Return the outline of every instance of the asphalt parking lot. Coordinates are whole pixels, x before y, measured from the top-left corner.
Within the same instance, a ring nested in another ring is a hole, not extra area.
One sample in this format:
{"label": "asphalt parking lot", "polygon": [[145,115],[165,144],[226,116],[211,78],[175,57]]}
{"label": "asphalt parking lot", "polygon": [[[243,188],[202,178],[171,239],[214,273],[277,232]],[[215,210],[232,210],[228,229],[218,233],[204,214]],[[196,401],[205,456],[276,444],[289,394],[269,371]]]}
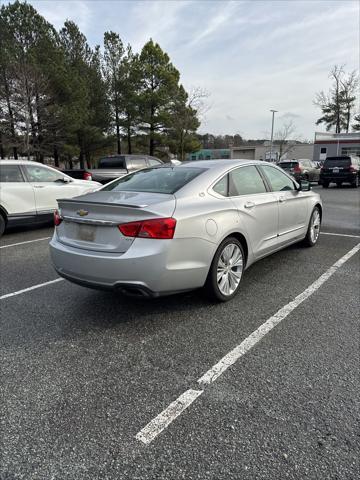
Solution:
{"label": "asphalt parking lot", "polygon": [[[200,290],[150,301],[117,296],[112,293],[92,291],[58,279],[50,263],[47,243],[53,229],[45,228],[10,231],[0,241],[1,400],[0,480],[191,479],[355,479],[360,477],[360,456],[359,401],[360,397],[359,260],[360,256],[359,189],[313,187],[321,193],[324,204],[323,233],[316,248],[308,249],[295,245],[255,264],[245,273],[240,294],[228,304],[210,304]],[[201,381],[208,371],[213,381]]]}

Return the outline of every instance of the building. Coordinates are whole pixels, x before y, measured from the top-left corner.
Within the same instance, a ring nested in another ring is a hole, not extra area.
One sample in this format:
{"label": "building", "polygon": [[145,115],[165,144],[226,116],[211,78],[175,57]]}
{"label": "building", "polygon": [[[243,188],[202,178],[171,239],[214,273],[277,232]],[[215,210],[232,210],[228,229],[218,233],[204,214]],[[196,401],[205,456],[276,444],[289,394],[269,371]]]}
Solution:
{"label": "building", "polygon": [[[249,146],[244,145],[231,148],[231,159],[239,159],[262,160],[277,162],[280,158],[280,145],[274,142],[272,149],[272,159],[270,159],[271,152],[270,151],[270,142],[268,141],[261,144]],[[312,159],[313,157],[313,151],[314,145],[307,143],[300,143],[290,141],[283,145],[281,150],[282,152],[281,159],[305,159],[303,158]]]}
{"label": "building", "polygon": [[360,156],[360,132],[350,133],[341,133],[337,134],[331,133],[324,133],[316,132],[315,136],[313,158],[314,161],[321,161],[331,156],[348,155],[355,155]]}
{"label": "building", "polygon": [[196,160],[200,160],[223,159],[230,159],[230,149],[202,149],[196,152],[193,152],[187,155],[186,160],[194,161]]}

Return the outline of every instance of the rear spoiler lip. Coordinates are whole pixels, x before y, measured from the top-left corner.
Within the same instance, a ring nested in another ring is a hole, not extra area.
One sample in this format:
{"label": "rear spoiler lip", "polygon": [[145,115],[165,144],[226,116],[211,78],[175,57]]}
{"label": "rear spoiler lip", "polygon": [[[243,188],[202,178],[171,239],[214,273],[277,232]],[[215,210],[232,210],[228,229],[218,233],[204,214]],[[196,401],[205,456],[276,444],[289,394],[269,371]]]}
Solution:
{"label": "rear spoiler lip", "polygon": [[139,208],[145,208],[149,206],[148,204],[128,204],[118,203],[114,204],[114,203],[101,202],[86,200],[62,199],[58,199],[57,202],[60,203],[83,204],[101,205],[101,206],[105,205],[111,207],[118,207]]}

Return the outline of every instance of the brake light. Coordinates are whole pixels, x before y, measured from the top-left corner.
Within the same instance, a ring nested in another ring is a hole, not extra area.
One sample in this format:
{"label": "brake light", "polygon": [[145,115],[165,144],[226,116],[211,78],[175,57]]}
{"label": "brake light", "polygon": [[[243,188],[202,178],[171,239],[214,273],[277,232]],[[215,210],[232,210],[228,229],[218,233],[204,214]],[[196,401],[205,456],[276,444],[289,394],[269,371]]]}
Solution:
{"label": "brake light", "polygon": [[162,218],[158,219],[154,219],[139,221],[131,222],[123,224],[118,225],[119,230],[124,236],[131,237],[145,238],[160,239],[172,239],[174,235],[176,224],[176,220],[173,218]]}
{"label": "brake light", "polygon": [[63,219],[60,214],[58,210],[55,210],[54,213],[54,224],[55,226],[59,226],[61,223]]}
{"label": "brake light", "polygon": [[92,179],[92,174],[88,172],[84,172],[83,175],[83,179],[86,180],[91,181]]}
{"label": "brake light", "polygon": [[294,173],[301,173],[301,170],[298,164],[294,166]]}
{"label": "brake light", "polygon": [[349,169],[350,172],[356,172],[356,168],[352,166],[350,166]]}

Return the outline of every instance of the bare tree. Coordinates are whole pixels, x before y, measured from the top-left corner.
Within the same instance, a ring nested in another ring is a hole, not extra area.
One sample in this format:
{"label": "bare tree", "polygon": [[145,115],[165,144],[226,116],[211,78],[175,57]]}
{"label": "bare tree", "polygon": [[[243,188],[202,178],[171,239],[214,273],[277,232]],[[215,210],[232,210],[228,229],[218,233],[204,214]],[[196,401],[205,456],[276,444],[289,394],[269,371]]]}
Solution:
{"label": "bare tree", "polygon": [[351,118],[351,114],[356,102],[356,93],[359,81],[356,71],[352,71],[346,78],[341,79],[341,99],[344,107],[343,122],[343,126],[348,134],[350,126]]}
{"label": "bare tree", "polygon": [[277,130],[274,136],[275,143],[279,146],[279,159],[280,159],[293,148],[293,141],[299,140],[296,137],[295,139],[296,127],[291,119],[289,122],[284,122],[281,128]]}

